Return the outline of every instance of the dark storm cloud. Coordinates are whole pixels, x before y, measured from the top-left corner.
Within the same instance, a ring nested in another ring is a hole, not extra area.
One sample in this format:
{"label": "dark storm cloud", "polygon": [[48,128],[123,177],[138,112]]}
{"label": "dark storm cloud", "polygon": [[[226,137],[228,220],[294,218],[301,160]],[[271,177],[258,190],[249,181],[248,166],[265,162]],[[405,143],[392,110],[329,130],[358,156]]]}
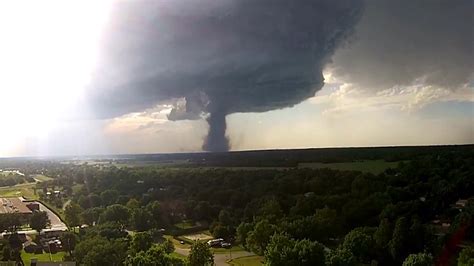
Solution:
{"label": "dark storm cloud", "polygon": [[351,32],[361,13],[361,2],[352,0],[289,1],[285,0],[205,0],[197,1],[191,0],[163,1],[121,1],[115,5],[110,22],[103,37],[104,41],[90,96],[99,115],[103,117],[113,117],[151,107],[163,100],[185,97],[185,108],[176,109],[169,115],[170,120],[195,118],[201,113],[209,113],[207,120],[210,126],[209,133],[203,148],[214,151],[228,150],[229,145],[225,135],[225,118],[227,114],[238,112],[260,112],[292,106],[314,95],[323,85],[322,70],[338,46]]}
{"label": "dark storm cloud", "polygon": [[472,75],[474,67],[474,56],[473,49],[474,43],[473,20],[474,0],[423,0],[419,1],[367,0],[365,4],[364,14],[356,28],[351,45],[337,51],[334,57],[335,75],[362,88],[372,90],[380,90],[398,86],[408,85],[418,82],[448,89],[455,89],[468,83]]}

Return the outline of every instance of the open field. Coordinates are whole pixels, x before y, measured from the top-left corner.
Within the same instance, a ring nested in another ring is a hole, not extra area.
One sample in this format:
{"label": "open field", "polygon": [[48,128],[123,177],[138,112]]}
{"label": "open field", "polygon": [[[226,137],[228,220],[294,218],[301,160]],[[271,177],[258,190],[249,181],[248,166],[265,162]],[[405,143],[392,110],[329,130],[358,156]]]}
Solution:
{"label": "open field", "polygon": [[23,250],[22,249],[21,256],[23,261],[25,265],[30,265],[31,263],[31,259],[33,258],[37,258],[39,262],[40,261],[44,262],[53,261],[57,261],[55,262],[61,261],[66,253],[64,252],[58,252],[54,254],[51,254],[51,258],[49,253],[36,254],[32,253],[27,253]]}
{"label": "open field", "polygon": [[176,248],[185,249],[190,249],[191,245],[187,244],[188,243],[181,244],[179,240],[175,239],[173,236],[169,235],[164,235],[163,237],[168,240],[172,241],[172,242]]}
{"label": "open field", "polygon": [[194,223],[195,222],[189,221],[183,221],[183,222],[175,224],[174,226],[181,229],[187,229],[192,228],[196,226]]}
{"label": "open field", "polygon": [[244,247],[238,246],[233,246],[230,248],[211,248],[212,252],[215,254],[221,254],[225,253],[236,252],[244,251],[246,250],[242,248]]}
{"label": "open field", "polygon": [[35,195],[34,190],[36,183],[27,183],[25,184],[21,184],[9,187],[0,187],[0,197],[18,197],[22,196],[29,199],[38,199],[38,195]]}
{"label": "open field", "polygon": [[228,264],[235,266],[258,266],[263,265],[262,260],[263,262],[263,257],[259,256],[247,256],[245,257],[240,257],[229,261]]}
{"label": "open field", "polygon": [[204,232],[198,233],[187,235],[181,236],[191,241],[205,241],[213,239],[214,238],[210,235],[206,234]]}
{"label": "open field", "polygon": [[310,168],[314,169],[327,168],[344,171],[354,171],[369,172],[374,174],[378,174],[384,171],[389,168],[395,168],[400,162],[387,162],[383,160],[367,160],[365,161],[348,162],[340,163],[323,163],[319,162],[311,163],[299,163],[297,168]]}
{"label": "open field", "polygon": [[33,175],[32,177],[39,182],[41,182],[53,180],[53,178],[43,175],[39,174],[37,175]]}

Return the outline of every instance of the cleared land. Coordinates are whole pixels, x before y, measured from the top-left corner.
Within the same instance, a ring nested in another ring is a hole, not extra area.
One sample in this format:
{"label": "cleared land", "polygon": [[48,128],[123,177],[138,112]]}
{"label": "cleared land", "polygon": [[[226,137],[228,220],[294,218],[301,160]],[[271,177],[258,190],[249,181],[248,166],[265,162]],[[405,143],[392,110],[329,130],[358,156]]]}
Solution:
{"label": "cleared land", "polygon": [[343,171],[354,171],[369,172],[374,174],[378,174],[384,171],[389,168],[394,168],[398,166],[399,162],[387,162],[383,160],[367,160],[365,161],[348,162],[340,163],[323,163],[319,162],[309,163],[299,163],[297,168],[310,168],[314,169],[327,168]]}

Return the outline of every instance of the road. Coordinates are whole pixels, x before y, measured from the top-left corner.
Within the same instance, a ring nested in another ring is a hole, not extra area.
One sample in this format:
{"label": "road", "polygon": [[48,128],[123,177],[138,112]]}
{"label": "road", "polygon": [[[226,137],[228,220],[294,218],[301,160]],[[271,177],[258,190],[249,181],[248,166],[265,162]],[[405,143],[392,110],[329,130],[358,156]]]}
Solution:
{"label": "road", "polygon": [[60,230],[64,231],[68,229],[66,224],[63,222],[61,220],[57,215],[44,205],[40,202],[36,201],[39,205],[40,211],[45,211],[47,214],[51,224],[51,226],[50,230]]}
{"label": "road", "polygon": [[[230,257],[230,253],[218,253],[214,254],[214,262],[216,266],[226,266],[230,265],[226,262],[232,258],[232,259],[249,256],[255,255],[256,254],[246,251],[234,251],[236,252],[232,252],[232,257]],[[175,252],[182,255],[187,256],[189,255],[190,249],[175,247]]]}

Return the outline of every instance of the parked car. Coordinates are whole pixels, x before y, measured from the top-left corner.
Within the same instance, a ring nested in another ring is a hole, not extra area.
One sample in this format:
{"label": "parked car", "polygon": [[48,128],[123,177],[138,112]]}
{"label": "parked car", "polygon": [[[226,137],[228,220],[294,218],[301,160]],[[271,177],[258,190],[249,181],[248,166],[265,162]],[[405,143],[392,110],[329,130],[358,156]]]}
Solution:
{"label": "parked car", "polygon": [[226,242],[222,242],[221,245],[222,248],[230,248],[232,245],[231,244]]}

